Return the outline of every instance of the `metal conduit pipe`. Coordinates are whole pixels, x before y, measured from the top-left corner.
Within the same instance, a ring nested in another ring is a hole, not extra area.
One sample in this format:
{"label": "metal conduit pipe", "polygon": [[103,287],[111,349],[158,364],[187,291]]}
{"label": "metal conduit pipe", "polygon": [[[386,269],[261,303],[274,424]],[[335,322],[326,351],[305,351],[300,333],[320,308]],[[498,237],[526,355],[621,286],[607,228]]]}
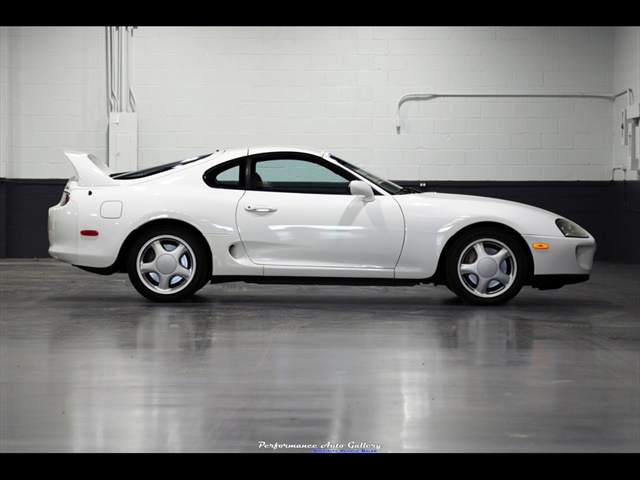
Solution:
{"label": "metal conduit pipe", "polygon": [[105,27],[106,51],[107,88],[108,102],[108,113],[117,112],[136,112],[136,100],[131,85],[133,32],[137,27],[130,27]]}
{"label": "metal conduit pipe", "polygon": [[113,33],[113,27],[105,27],[106,49],[107,91],[108,105],[108,113],[115,111],[119,111],[119,100],[114,89],[114,81],[116,74],[116,68],[113,50],[114,46]]}
{"label": "metal conduit pipe", "polygon": [[117,94],[119,99],[123,99],[123,104],[120,108],[120,111],[126,111],[126,108],[124,108],[123,85],[123,74],[124,70],[123,59],[123,32],[121,28],[115,27],[118,32],[118,81]]}
{"label": "metal conduit pipe", "polygon": [[137,169],[138,163],[138,122],[136,110],[136,102],[131,85],[133,68],[132,55],[133,32],[137,27],[126,27],[112,26],[105,29],[107,61],[107,92],[108,100],[107,104],[109,121],[108,128],[108,166],[114,171],[132,171]]}
{"label": "metal conduit pipe", "polygon": [[117,79],[119,71],[118,68],[118,64],[116,61],[116,57],[117,57],[114,45],[114,27],[105,27],[106,46],[107,56],[107,84],[108,106],[108,113],[120,111],[120,101],[117,89],[118,85]]}
{"label": "metal conduit pipe", "polygon": [[397,109],[397,117],[396,126],[398,135],[401,129],[400,122],[400,109],[402,105],[408,101],[423,100],[432,100],[438,98],[531,98],[569,98],[592,99],[602,99],[612,101],[621,96],[626,94],[629,98],[630,105],[633,97],[632,89],[628,89],[618,94],[535,94],[526,94],[522,93],[512,94],[474,94],[470,93],[458,94],[439,94],[435,93],[419,94],[407,94],[400,99]]}
{"label": "metal conduit pipe", "polygon": [[130,30],[130,37],[127,42],[127,81],[129,102],[129,106],[132,112],[136,112],[137,110],[136,100],[131,85],[132,78],[131,73],[133,69],[132,56],[133,56],[132,52],[133,34],[135,27],[126,27],[128,32]]}
{"label": "metal conduit pipe", "polygon": [[111,98],[110,93],[110,83],[111,67],[110,62],[111,54],[110,35],[110,31],[109,27],[105,27],[105,32],[106,68],[107,94],[107,113],[111,112],[113,107]]}

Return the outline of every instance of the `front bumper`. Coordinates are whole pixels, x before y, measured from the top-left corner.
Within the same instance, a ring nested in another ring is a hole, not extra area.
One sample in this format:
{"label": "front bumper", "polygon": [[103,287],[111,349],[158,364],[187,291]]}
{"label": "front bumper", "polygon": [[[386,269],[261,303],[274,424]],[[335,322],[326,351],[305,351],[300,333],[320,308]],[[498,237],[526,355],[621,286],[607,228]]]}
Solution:
{"label": "front bumper", "polygon": [[[595,239],[591,236],[587,238],[561,237],[557,236],[552,237],[523,235],[532,255],[534,266],[534,276],[553,275],[589,275],[592,269],[593,261],[597,246]],[[542,249],[534,247],[534,245],[546,244],[547,248]]]}

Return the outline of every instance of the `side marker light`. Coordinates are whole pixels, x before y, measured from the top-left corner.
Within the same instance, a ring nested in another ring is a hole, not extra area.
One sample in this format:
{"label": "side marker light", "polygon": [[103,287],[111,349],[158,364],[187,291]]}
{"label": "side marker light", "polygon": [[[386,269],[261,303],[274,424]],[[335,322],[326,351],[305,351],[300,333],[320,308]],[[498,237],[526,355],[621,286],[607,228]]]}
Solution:
{"label": "side marker light", "polygon": [[549,247],[549,245],[545,243],[541,243],[535,242],[537,243],[533,243],[532,245],[534,249],[548,249]]}
{"label": "side marker light", "polygon": [[95,237],[99,235],[99,232],[96,230],[81,230],[80,233],[82,236],[86,236]]}

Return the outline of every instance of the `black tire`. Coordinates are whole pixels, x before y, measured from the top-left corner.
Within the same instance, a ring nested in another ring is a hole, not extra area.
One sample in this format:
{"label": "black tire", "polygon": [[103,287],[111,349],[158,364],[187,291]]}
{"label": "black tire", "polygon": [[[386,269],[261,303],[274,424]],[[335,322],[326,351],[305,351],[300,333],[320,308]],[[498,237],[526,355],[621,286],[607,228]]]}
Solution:
{"label": "black tire", "polygon": [[520,243],[511,235],[501,230],[493,228],[483,228],[468,232],[456,240],[452,246],[446,259],[446,277],[449,288],[457,295],[466,302],[477,305],[498,305],[506,303],[515,297],[521,289],[527,274],[527,260]]}
{"label": "black tire", "polygon": [[149,299],[158,302],[176,302],[187,298],[193,295],[205,285],[208,279],[208,266],[206,250],[202,243],[187,230],[177,227],[155,227],[145,231],[133,241],[127,260],[127,271],[132,284],[139,293]]}

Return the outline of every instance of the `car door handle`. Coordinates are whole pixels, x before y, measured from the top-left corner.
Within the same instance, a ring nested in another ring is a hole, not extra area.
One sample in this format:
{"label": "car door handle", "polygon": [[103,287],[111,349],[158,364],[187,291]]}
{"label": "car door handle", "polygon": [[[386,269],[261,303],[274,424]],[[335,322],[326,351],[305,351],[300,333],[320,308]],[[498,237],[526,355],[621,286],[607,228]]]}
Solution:
{"label": "car door handle", "polygon": [[277,211],[277,208],[268,206],[248,205],[244,207],[246,211],[255,212],[273,212]]}

